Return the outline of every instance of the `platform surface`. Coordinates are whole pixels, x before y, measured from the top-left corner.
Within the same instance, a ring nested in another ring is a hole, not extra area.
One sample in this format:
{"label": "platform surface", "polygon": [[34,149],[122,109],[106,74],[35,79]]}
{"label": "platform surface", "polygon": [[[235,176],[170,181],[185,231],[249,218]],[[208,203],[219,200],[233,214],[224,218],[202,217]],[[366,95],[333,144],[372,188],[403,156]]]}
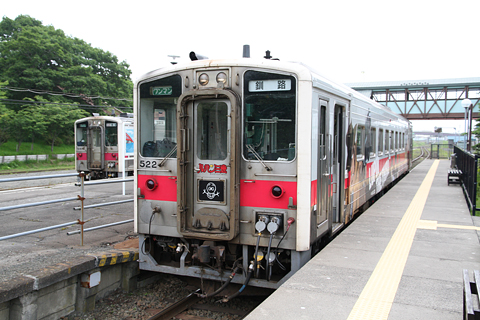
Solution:
{"label": "platform surface", "polygon": [[374,204],[248,316],[247,320],[266,319],[377,319],[397,320],[412,319],[461,319],[463,312],[463,269],[468,269],[471,277],[473,269],[480,270],[480,218],[470,214],[460,185],[447,185],[447,174],[450,162],[446,160],[424,160],[383,197]]}

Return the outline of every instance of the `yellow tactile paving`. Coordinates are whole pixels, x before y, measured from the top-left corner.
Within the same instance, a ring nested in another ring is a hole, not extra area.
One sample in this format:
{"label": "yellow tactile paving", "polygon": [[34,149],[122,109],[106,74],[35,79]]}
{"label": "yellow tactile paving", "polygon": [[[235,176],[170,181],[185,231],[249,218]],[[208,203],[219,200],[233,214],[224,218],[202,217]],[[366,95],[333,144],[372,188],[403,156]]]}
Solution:
{"label": "yellow tactile paving", "polygon": [[399,285],[420,218],[424,207],[437,169],[439,164],[439,160],[435,160],[405,213],[389,243],[350,314],[348,320],[366,319],[370,320],[379,319],[387,319]]}

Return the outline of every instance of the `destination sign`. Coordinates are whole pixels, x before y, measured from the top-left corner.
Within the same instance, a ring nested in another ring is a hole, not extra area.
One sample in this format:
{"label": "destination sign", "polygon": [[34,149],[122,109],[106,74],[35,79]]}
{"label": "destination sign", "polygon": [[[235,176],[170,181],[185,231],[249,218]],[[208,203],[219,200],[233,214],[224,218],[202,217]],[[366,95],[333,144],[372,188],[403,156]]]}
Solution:
{"label": "destination sign", "polygon": [[249,81],[249,92],[253,92],[274,91],[287,91],[291,90],[291,80],[289,79],[278,79],[274,80],[255,80]]}
{"label": "destination sign", "polygon": [[173,90],[172,91],[172,86],[160,86],[158,87],[152,87],[150,88],[151,92],[151,95],[158,96],[164,96],[171,95]]}

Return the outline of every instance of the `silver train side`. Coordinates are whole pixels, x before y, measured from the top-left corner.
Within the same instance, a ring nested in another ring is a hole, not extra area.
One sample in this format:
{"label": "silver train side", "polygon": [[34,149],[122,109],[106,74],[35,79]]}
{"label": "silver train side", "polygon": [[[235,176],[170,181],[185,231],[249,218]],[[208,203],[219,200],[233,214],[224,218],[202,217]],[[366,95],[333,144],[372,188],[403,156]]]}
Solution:
{"label": "silver train side", "polygon": [[412,132],[410,123],[390,110],[345,86],[329,80],[305,65],[268,60],[238,59],[234,60],[199,60],[187,64],[171,66],[148,73],[136,81],[134,92],[135,134],[135,228],[139,235],[141,269],[214,280],[229,281],[275,289],[310,260],[322,240],[334,235],[353,219],[363,206],[410,169],[412,156]]}
{"label": "silver train side", "polygon": [[134,169],[134,144],[133,135],[134,129],[133,118],[133,114],[122,114],[118,117],[106,116],[101,116],[97,115],[80,119],[75,122],[75,168],[77,172],[84,172],[87,180],[120,177],[128,175],[133,175]]}

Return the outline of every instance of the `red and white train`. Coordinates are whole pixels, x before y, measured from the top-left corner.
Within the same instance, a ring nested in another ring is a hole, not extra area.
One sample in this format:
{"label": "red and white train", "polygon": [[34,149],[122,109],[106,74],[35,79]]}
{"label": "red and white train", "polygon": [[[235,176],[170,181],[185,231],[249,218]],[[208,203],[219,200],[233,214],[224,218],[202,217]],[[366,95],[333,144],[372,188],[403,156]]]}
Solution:
{"label": "red and white train", "polygon": [[75,137],[76,141],[75,148],[76,158],[75,167],[77,172],[84,172],[87,179],[96,179],[120,177],[125,175],[133,175],[134,169],[134,133],[133,114],[121,114],[120,117],[104,116],[97,115],[80,119],[75,122]]}
{"label": "red and white train", "polygon": [[135,226],[139,236],[141,269],[215,280],[224,280],[275,289],[310,259],[321,241],[341,230],[368,201],[409,170],[412,157],[412,132],[410,123],[402,117],[344,85],[333,82],[305,65],[274,60],[242,58],[231,60],[198,60],[185,64],[174,65],[145,74],[134,85],[135,138]]}

